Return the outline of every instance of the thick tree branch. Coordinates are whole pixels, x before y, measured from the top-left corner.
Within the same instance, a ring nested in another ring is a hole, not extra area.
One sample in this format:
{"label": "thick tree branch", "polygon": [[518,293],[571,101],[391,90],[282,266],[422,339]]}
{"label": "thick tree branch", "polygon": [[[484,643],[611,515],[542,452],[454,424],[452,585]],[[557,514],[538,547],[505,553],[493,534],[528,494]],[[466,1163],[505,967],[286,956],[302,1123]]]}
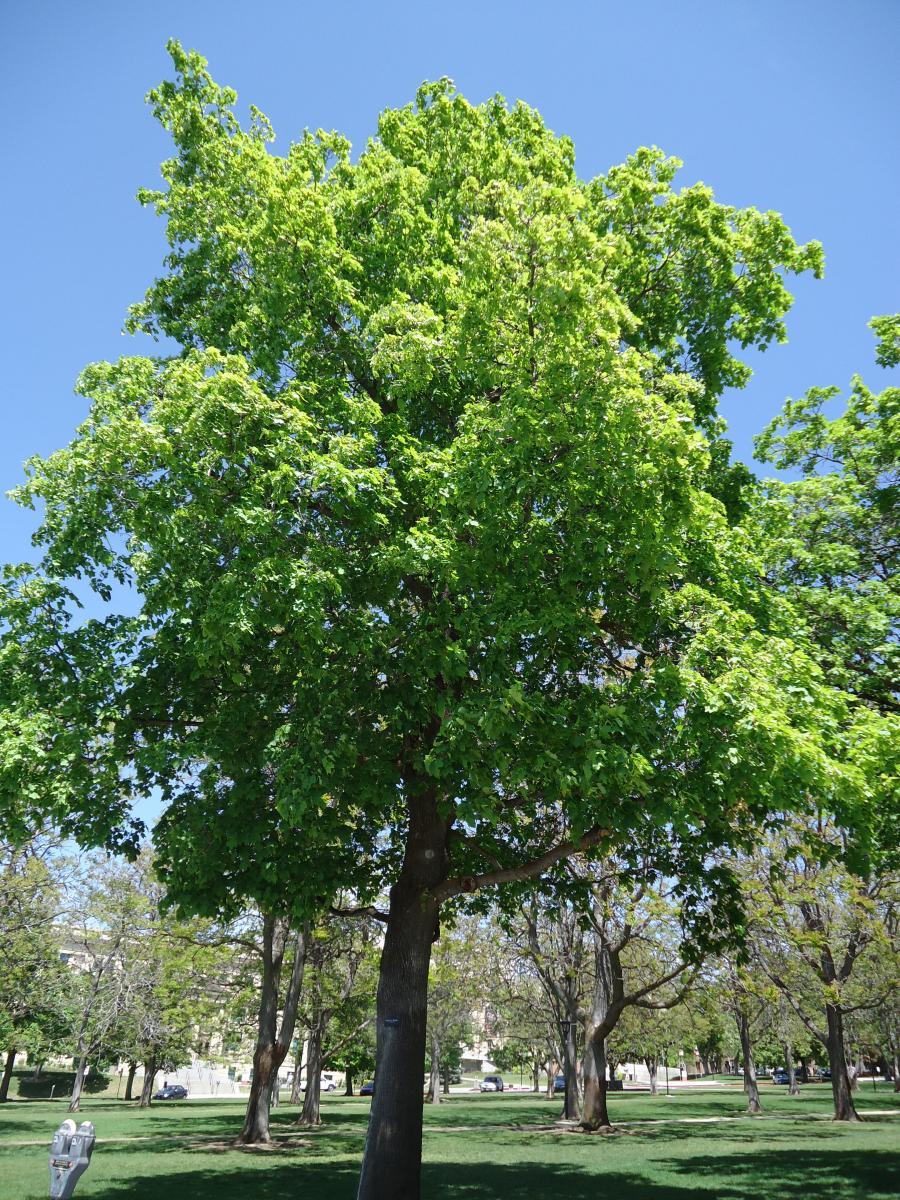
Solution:
{"label": "thick tree branch", "polygon": [[577,840],[563,842],[530,862],[477,875],[450,877],[432,891],[432,897],[440,903],[453,896],[473,892],[481,888],[497,884],[525,880],[537,876],[560,860],[591,848],[610,836],[610,830],[596,827]]}

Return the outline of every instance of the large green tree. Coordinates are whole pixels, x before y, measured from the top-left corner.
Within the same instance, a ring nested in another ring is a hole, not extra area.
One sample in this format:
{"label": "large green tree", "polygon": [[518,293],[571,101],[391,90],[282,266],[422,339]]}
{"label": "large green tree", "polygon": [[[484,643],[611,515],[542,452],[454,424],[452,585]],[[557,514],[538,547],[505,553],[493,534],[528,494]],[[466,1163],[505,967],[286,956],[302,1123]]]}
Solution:
{"label": "large green tree", "polygon": [[[798,628],[822,664],[829,681],[859,701],[847,737],[847,755],[866,778],[869,800],[868,819],[852,821],[857,848],[895,861],[900,837],[900,486],[900,388],[891,385],[875,393],[857,375],[839,409],[839,387],[813,387],[799,400],[791,400],[757,441],[758,457],[794,474],[795,479],[767,481],[760,515],[768,540],[768,580],[789,597],[797,615]],[[878,338],[877,361],[884,366],[896,365],[900,316],[874,318],[871,324]]]}
{"label": "large green tree", "polygon": [[[672,188],[678,162],[650,149],[588,183],[575,174],[572,142],[555,136],[526,104],[469,104],[444,81],[422,87],[414,105],[381,114],[377,135],[354,161],[339,134],[307,133],[282,156],[270,152],[270,124],[254,109],[246,131],[233,113],[234,93],[213,83],[201,58],[172,45],[177,77],[150,93],[154,111],[176,144],[160,189],[142,195],[165,218],[170,246],[164,273],[133,312],[133,326],[172,337],[186,350],[173,360],[132,359],[89,367],[79,383],[92,412],[70,447],[32,466],[20,499],[43,506],[41,570],[9,572],[5,589],[3,790],[15,819],[50,808],[86,839],[128,843],[129,795],[157,784],[168,799],[206,770],[248,789],[265,773],[276,810],[291,824],[310,902],[333,895],[336,874],[367,903],[384,887],[390,892],[377,1003],[378,1072],[359,1197],[418,1197],[428,964],[442,904],[455,895],[537,874],[568,854],[627,839],[638,820],[671,824],[698,852],[779,803],[841,783],[823,750],[841,704],[826,697],[818,668],[790,645],[777,594],[758,597],[759,562],[732,520],[742,511],[741,472],[730,467],[715,412],[719,393],[749,375],[732,350],[784,338],[785,274],[821,268],[819,246],[797,247],[779,215],[718,205],[707,187]],[[103,618],[73,619],[73,575],[111,605]],[[277,857],[258,856],[254,869],[279,891]],[[122,586],[135,588],[140,605],[118,603]]]}

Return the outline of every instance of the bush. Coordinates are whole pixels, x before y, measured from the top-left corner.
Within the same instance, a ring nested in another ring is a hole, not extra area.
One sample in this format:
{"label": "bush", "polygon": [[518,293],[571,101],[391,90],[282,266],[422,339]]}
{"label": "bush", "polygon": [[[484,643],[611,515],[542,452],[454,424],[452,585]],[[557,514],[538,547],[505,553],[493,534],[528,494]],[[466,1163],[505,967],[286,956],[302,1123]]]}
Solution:
{"label": "bush", "polygon": [[[53,1094],[54,1098],[70,1096],[74,1085],[75,1075],[74,1070],[59,1070],[55,1069],[43,1070],[38,1079],[33,1079],[33,1068],[28,1067],[14,1071],[9,1094],[14,1094],[23,1099],[48,1099]],[[106,1091],[110,1085],[110,1077],[105,1073],[92,1070],[84,1083],[84,1094],[97,1094]]]}

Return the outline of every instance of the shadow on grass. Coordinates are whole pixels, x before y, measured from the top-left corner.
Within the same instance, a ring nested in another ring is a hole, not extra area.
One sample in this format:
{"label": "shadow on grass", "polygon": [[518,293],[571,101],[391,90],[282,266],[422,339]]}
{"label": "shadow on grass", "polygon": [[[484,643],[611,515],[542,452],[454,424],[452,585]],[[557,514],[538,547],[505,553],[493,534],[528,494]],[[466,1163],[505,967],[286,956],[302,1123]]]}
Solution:
{"label": "shadow on grass", "polygon": [[[858,1200],[893,1195],[898,1179],[896,1164],[887,1153],[870,1154],[859,1150],[818,1155],[814,1151],[697,1159],[675,1166],[675,1172],[692,1177],[681,1185],[670,1180],[649,1181],[621,1171],[594,1173],[575,1165],[467,1163],[426,1164],[423,1173],[423,1200],[462,1200],[473,1196],[485,1200],[531,1200],[535,1197],[565,1196],[567,1200],[596,1200],[598,1193],[630,1200],[691,1200],[700,1192],[724,1200],[757,1200],[776,1179],[778,1196],[791,1198],[827,1197],[831,1200]],[[259,1164],[229,1158],[227,1169],[191,1169],[163,1178],[134,1176],[120,1183],[95,1186],[90,1194],[98,1200],[115,1200],[126,1195],[134,1200],[154,1200],[171,1187],[195,1200],[293,1200],[303,1194],[322,1200],[353,1200],[358,1180],[358,1158],[315,1162],[306,1157],[301,1161]]]}
{"label": "shadow on grass", "polygon": [[[674,1169],[678,1174],[690,1176],[695,1185],[708,1180],[720,1200],[750,1200],[766,1193],[774,1193],[788,1200],[808,1200],[812,1197],[827,1197],[831,1200],[868,1200],[872,1197],[891,1197],[900,1194],[900,1156],[884,1151],[859,1149],[840,1150],[830,1146],[825,1152],[814,1150],[760,1150],[751,1154],[731,1154],[719,1156],[697,1156],[677,1164]],[[634,1192],[635,1200],[644,1193]]]}

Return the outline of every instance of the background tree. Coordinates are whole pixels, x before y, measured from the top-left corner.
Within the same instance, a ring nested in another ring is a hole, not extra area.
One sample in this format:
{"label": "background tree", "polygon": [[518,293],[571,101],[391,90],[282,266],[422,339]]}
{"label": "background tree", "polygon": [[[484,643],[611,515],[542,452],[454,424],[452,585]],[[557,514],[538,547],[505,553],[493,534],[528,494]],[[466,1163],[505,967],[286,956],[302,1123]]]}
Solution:
{"label": "background tree", "polygon": [[429,976],[427,1026],[427,1044],[430,1075],[428,1090],[430,1102],[440,1103],[442,1085],[449,1091],[449,1071],[460,1064],[460,1045],[471,1041],[474,1013],[483,1009],[491,996],[481,923],[477,917],[473,919],[458,918],[451,926],[444,924],[432,955]]}
{"label": "background tree", "polygon": [[[853,851],[883,854],[896,865],[896,850],[900,842],[900,758],[900,519],[900,388],[890,386],[875,394],[856,376],[842,412],[832,418],[825,413],[841,392],[835,387],[810,389],[801,400],[788,400],[782,413],[757,440],[757,456],[781,469],[799,472],[799,479],[766,482],[766,502],[760,514],[769,538],[769,580],[791,597],[800,628],[815,649],[830,682],[859,700],[844,752],[865,774],[869,789],[867,820],[848,820],[843,812],[833,814],[849,834]],[[884,367],[895,363],[900,316],[875,318],[871,323],[879,339],[877,358]]]}
{"label": "background tree", "polygon": [[[896,923],[897,885],[894,876],[881,874],[865,878],[852,874],[840,863],[842,848],[840,831],[821,820],[817,827],[795,827],[760,849],[747,882],[756,895],[753,933],[759,962],[812,1036],[828,1051],[836,1120],[858,1120],[851,1094],[851,1081],[848,1071],[845,1021],[848,1014],[879,1006],[895,992],[897,962]],[[882,976],[884,991],[871,991],[859,967],[869,957],[885,960],[886,969]]]}
{"label": "background tree", "polygon": [[60,866],[52,859],[53,844],[47,837],[34,836],[21,846],[6,844],[0,847],[0,956],[4,965],[0,982],[0,1045],[5,1051],[0,1086],[0,1103],[7,1100],[17,1052],[27,1051],[30,1057],[40,1059],[60,1036],[68,983],[65,970],[59,959],[58,933],[55,924],[64,906]]}
{"label": "background tree", "polygon": [[659,1094],[659,1072],[666,1067],[677,1069],[681,1060],[680,1052],[693,1049],[694,1039],[690,1013],[682,998],[670,1008],[649,1008],[631,1005],[625,1008],[610,1039],[620,1061],[643,1062],[647,1068],[651,1095]]}
{"label": "background tree", "polygon": [[71,1039],[75,1062],[75,1078],[68,1111],[78,1112],[87,1067],[113,1048],[114,1034],[133,999],[141,976],[141,957],[135,951],[152,919],[154,909],[149,856],[145,853],[135,864],[89,857],[82,861],[80,877],[69,890],[65,933],[76,952],[76,1001]]}
{"label": "background tree", "polygon": [[[308,981],[304,996],[302,1020],[306,1035],[306,1086],[298,1125],[321,1125],[320,1097],[322,1072],[330,1054],[341,1049],[341,1043],[354,1034],[345,1030],[335,1039],[332,1023],[340,1013],[345,1019],[350,1013],[358,1015],[360,1028],[371,1020],[370,1002],[373,982],[371,974],[364,969],[367,963],[371,964],[370,945],[375,932],[371,919],[332,913],[312,930],[308,944]],[[367,1011],[360,1013],[364,1005]]]}

